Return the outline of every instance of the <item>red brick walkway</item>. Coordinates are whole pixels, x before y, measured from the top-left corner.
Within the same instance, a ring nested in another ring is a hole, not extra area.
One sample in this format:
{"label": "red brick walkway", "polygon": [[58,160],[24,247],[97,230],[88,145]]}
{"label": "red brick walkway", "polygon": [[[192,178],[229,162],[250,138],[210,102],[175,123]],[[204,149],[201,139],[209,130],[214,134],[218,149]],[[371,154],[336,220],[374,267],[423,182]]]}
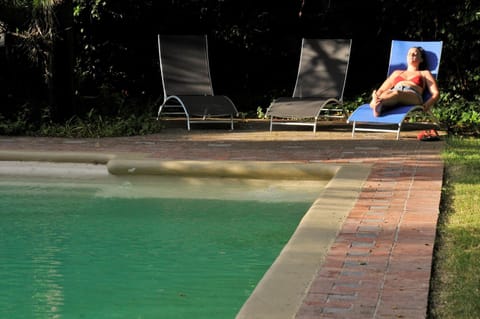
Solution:
{"label": "red brick walkway", "polygon": [[18,150],[39,151],[70,151],[118,153],[129,152],[143,153],[146,157],[173,160],[244,160],[343,163],[364,163],[373,165],[372,170],[354,207],[350,213],[328,254],[325,264],[314,280],[303,303],[297,313],[296,319],[332,318],[426,318],[430,275],[442,184],[443,164],[440,156],[444,142],[420,142],[415,139],[417,131],[403,132],[399,141],[395,140],[393,134],[378,133],[364,134],[358,133],[353,140],[347,127],[321,129],[315,136],[311,132],[290,130],[270,133],[267,127],[249,127],[248,125],[230,133],[221,129],[195,129],[190,132],[176,128],[167,129],[164,133],[141,137],[86,139],[0,137],[0,151]]}
{"label": "red brick walkway", "polygon": [[442,165],[439,161],[433,160],[426,163],[411,153],[412,158],[399,161],[377,161],[359,199],[346,221],[328,255],[324,266],[314,281],[306,298],[296,318],[425,318],[427,305],[433,248],[440,196]]}

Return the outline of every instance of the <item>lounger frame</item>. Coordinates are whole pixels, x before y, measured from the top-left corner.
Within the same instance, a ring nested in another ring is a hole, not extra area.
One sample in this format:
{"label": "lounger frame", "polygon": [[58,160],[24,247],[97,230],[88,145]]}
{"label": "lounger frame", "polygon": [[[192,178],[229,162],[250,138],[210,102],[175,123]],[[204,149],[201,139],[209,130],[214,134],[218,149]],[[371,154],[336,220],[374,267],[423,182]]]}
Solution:
{"label": "lounger frame", "polygon": [[274,125],[286,125],[311,126],[315,135],[319,119],[346,119],[346,113],[343,106],[343,95],[349,62],[352,39],[311,39],[303,38],[302,42],[298,72],[292,97],[281,97],[273,100],[266,112],[266,116],[270,119],[270,132]]}
{"label": "lounger frame", "polygon": [[158,47],[163,93],[163,101],[159,107],[157,115],[157,121],[162,117],[173,117],[184,116],[186,120],[187,130],[191,130],[191,124],[202,123],[225,123],[230,124],[230,129],[234,130],[234,118],[238,115],[238,111],[230,98],[224,95],[214,95],[210,71],[207,35],[158,35]]}

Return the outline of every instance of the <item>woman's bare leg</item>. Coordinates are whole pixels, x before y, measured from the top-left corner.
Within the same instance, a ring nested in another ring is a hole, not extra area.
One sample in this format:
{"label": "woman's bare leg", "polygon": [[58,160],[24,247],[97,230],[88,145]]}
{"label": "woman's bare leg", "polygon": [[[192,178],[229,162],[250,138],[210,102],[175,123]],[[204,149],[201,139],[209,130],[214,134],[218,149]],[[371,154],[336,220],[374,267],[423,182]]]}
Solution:
{"label": "woman's bare leg", "polygon": [[396,106],[403,105],[412,105],[417,104],[421,102],[416,94],[412,92],[398,91],[388,91],[382,92],[381,96],[377,96],[375,90],[372,96],[372,100],[370,106],[373,111],[375,117],[379,116],[381,112]]}
{"label": "woman's bare leg", "polygon": [[372,99],[370,103],[370,107],[372,108],[374,116],[377,117],[380,115],[382,108],[382,99],[377,95],[375,89],[372,94]]}

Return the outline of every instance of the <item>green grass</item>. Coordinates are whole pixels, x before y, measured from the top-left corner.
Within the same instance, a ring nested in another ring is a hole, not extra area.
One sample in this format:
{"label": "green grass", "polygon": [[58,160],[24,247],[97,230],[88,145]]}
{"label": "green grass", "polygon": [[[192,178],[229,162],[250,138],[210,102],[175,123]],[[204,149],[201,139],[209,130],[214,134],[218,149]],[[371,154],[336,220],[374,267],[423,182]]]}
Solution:
{"label": "green grass", "polygon": [[447,144],[443,154],[445,165],[443,197],[434,260],[430,299],[429,318],[480,318],[480,139],[469,139],[457,137],[447,138]]}

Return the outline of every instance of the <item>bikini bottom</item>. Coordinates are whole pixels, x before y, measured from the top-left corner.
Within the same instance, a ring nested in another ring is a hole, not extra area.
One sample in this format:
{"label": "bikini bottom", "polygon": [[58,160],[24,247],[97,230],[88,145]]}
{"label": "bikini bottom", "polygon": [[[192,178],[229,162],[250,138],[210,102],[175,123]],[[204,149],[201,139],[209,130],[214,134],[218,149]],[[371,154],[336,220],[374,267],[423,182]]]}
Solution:
{"label": "bikini bottom", "polygon": [[418,98],[419,98],[420,104],[423,103],[423,99],[422,95],[417,92],[413,87],[409,86],[407,86],[398,84],[391,89],[393,91],[397,91],[410,92],[415,93]]}

